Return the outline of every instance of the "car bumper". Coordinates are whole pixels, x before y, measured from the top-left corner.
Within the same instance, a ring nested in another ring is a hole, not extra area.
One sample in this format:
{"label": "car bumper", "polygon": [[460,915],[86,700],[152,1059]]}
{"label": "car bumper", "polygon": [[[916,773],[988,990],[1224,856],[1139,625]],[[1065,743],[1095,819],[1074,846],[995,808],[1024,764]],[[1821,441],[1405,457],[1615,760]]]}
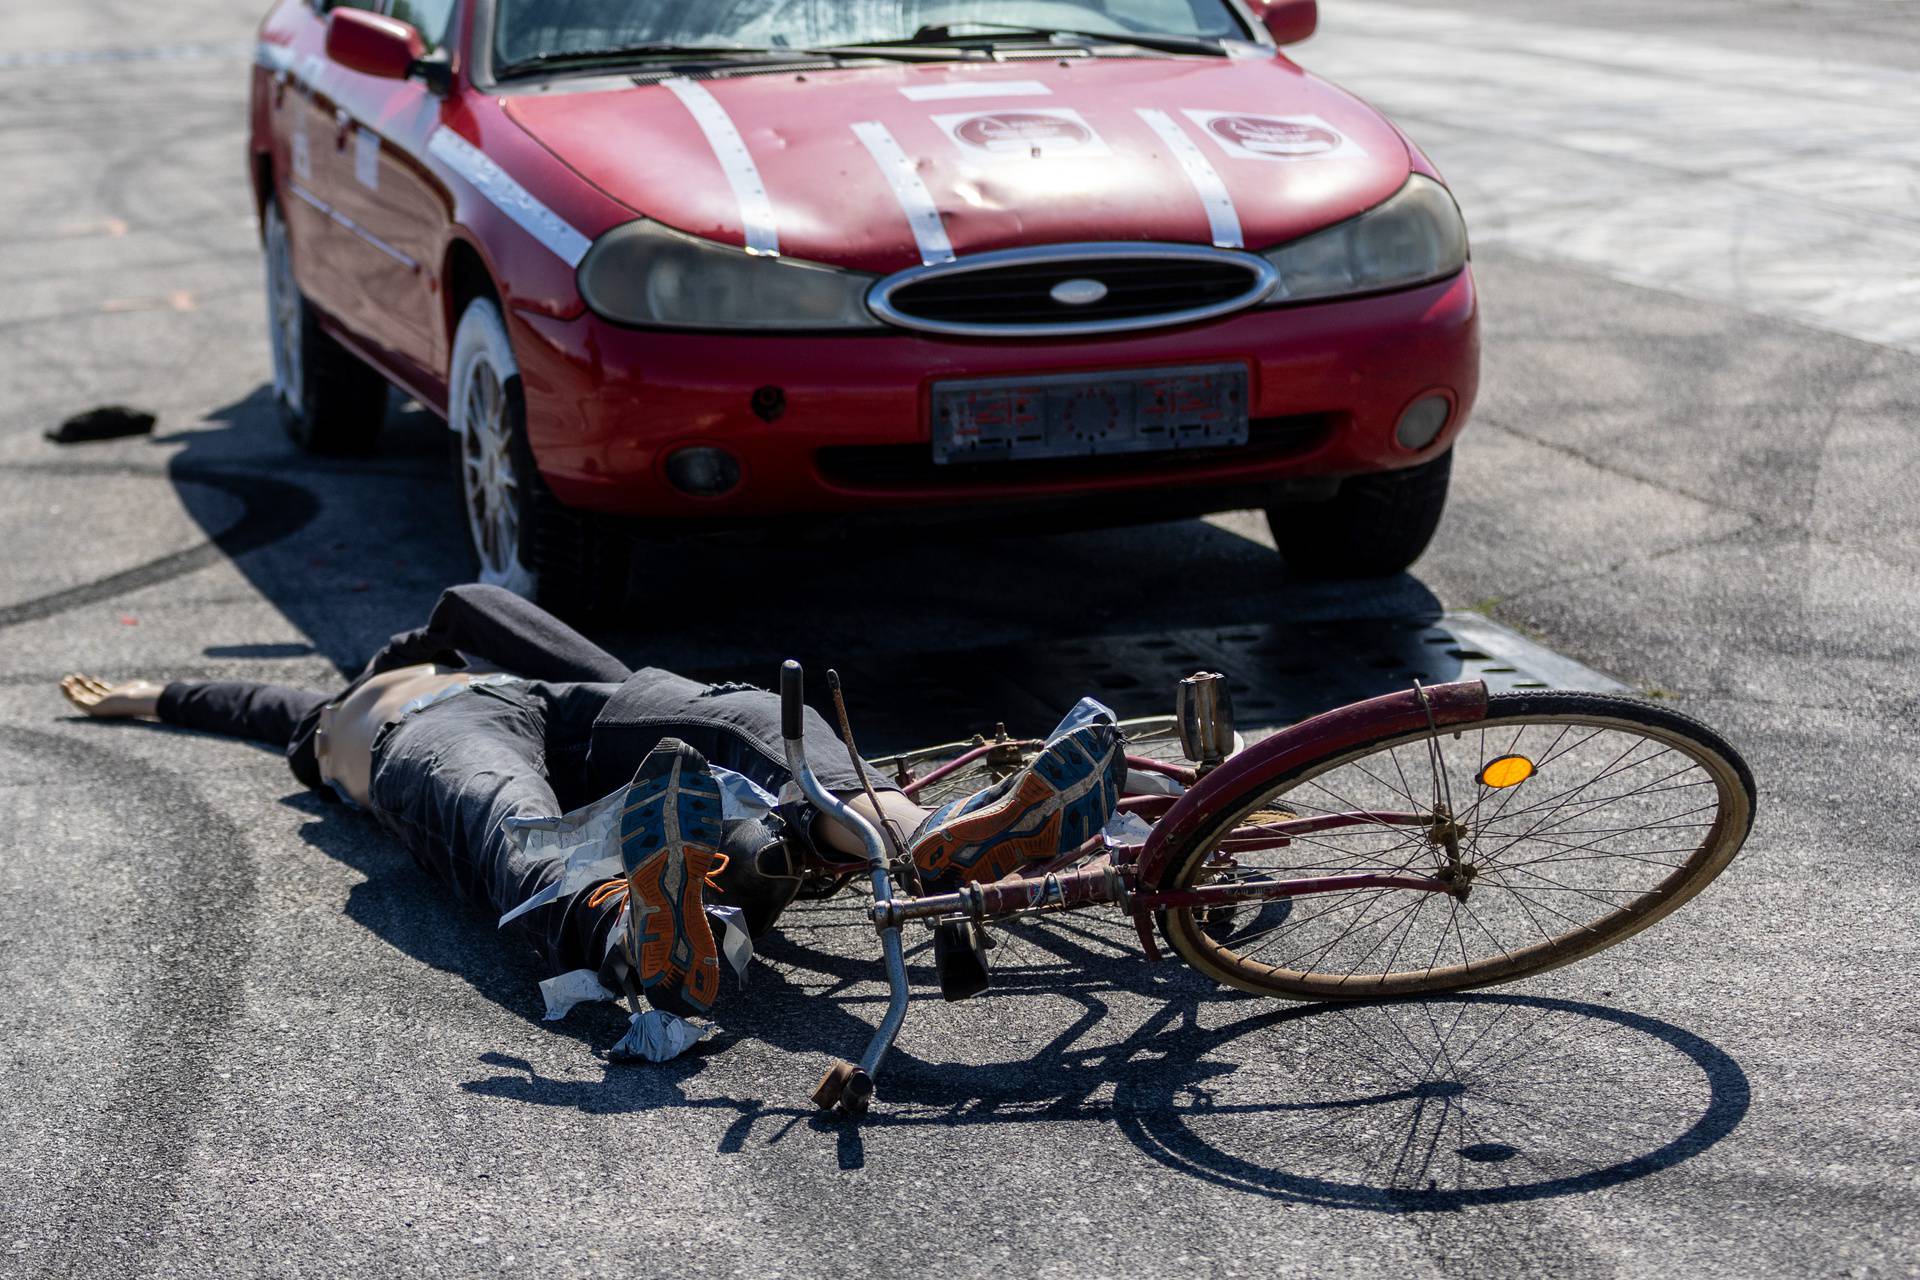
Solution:
{"label": "car bumper", "polygon": [[[619,516],[723,520],[810,513],[893,512],[1073,498],[1120,501],[1147,490],[1182,513],[1243,505],[1264,493],[1325,492],[1325,480],[1416,465],[1447,449],[1466,422],[1477,390],[1479,356],[1475,286],[1470,271],[1433,286],[1370,298],[1246,312],[1202,325],[1095,340],[973,341],[895,332],[827,337],[697,335],[625,329],[586,315],[566,321],[516,312],[510,322],[528,410],[530,442],[541,471],[561,502]],[[1152,368],[1233,361],[1249,365],[1252,426],[1247,446],[1164,454],[935,466],[930,459],[930,388],[945,379]],[[689,445],[719,446],[739,460],[740,482],[723,496],[696,498],[668,482],[665,459]],[[1453,409],[1441,434],[1423,449],[1407,450],[1394,442],[1395,427],[1409,404],[1434,393],[1448,397]],[[771,393],[753,399],[761,388],[779,389],[780,412],[766,414]]]}

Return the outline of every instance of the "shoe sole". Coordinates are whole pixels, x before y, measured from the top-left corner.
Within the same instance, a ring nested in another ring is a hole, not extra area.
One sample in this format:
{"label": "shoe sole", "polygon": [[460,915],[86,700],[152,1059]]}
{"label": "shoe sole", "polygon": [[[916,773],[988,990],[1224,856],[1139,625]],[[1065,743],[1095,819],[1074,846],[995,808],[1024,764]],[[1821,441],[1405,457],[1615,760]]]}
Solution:
{"label": "shoe sole", "polygon": [[[986,882],[999,879],[1022,866],[1061,856],[1061,830],[1069,811],[1103,781],[1122,751],[1117,743],[1109,753],[1096,754],[1071,735],[1066,740],[1079,749],[1063,762],[1068,768],[1056,784],[1033,766],[1013,791],[993,804],[958,818],[914,850],[914,859],[923,871],[935,875],[957,871],[964,882]],[[955,860],[975,845],[983,846],[970,862]],[[1092,837],[1096,829],[1089,826],[1081,842]],[[1025,824],[1036,822],[1040,825],[1024,830]]]}
{"label": "shoe sole", "polygon": [[717,862],[721,831],[721,792],[696,752],[683,746],[671,752],[663,770],[651,753],[626,795],[621,816],[621,850],[629,888],[628,957],[641,988],[678,984],[683,1001],[700,1012],[710,1008],[720,989],[718,948],[705,912],[702,889],[705,878]]}

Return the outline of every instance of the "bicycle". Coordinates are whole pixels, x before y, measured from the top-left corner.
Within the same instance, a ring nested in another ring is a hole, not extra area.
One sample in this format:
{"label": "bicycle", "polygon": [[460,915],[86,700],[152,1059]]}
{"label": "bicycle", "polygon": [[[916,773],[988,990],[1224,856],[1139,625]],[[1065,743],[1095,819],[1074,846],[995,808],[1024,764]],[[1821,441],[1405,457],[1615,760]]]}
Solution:
{"label": "bicycle", "polygon": [[[793,660],[781,667],[783,734],[790,771],[807,799],[861,835],[864,861],[807,855],[804,896],[828,897],[866,875],[890,993],[886,1012],[858,1062],[835,1061],[813,1092],[816,1105],[856,1120],[869,1109],[878,1072],[904,1021],[910,998],[901,933],[913,921],[930,924],[949,961],[941,966],[944,994],[959,999],[985,988],[989,925],[1109,905],[1130,916],[1146,959],[1162,959],[1159,938],[1200,974],[1252,993],[1301,1000],[1365,1000],[1432,995],[1506,983],[1573,963],[1642,931],[1697,895],[1733,859],[1750,831],[1757,797],[1750,768],[1714,730],[1672,709],[1617,696],[1569,692],[1489,693],[1480,681],[1423,686],[1334,709],[1245,747],[1234,730],[1224,678],[1205,672],[1181,682],[1174,717],[1129,722],[1128,774],[1118,818],[1102,836],[1059,859],[994,881],[929,895],[886,837],[818,783],[800,737],[804,673]],[[933,804],[1018,769],[1041,742],[1008,737],[1007,733],[881,759],[910,797]],[[827,675],[846,730],[836,675]]]}

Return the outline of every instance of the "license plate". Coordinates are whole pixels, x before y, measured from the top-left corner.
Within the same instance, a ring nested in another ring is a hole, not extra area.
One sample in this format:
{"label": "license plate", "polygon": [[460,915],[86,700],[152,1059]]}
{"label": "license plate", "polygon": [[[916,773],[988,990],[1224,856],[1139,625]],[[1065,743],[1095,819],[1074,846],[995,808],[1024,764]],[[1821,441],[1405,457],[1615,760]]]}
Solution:
{"label": "license plate", "polygon": [[1248,370],[1241,364],[1147,370],[1131,373],[1079,374],[940,382],[932,387],[932,460],[938,464],[1039,459],[1172,451],[1194,447],[1244,445],[1249,438]]}

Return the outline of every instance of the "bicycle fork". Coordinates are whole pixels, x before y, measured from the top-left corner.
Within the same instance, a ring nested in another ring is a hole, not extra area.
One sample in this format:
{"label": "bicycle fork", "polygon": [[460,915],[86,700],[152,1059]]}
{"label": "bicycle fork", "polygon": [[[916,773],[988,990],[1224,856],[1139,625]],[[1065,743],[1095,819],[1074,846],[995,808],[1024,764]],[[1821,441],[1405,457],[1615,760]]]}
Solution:
{"label": "bicycle fork", "polygon": [[837,1061],[829,1069],[814,1092],[815,1103],[855,1119],[865,1112],[874,1094],[874,1078],[904,1023],[909,997],[901,924],[890,912],[895,898],[887,846],[878,830],[851,807],[825,789],[808,765],[803,736],[803,670],[797,661],[789,660],[782,664],[780,686],[783,742],[789,771],[806,798],[821,811],[857,834],[865,850],[871,875],[875,921],[879,934],[889,989],[887,1011],[857,1064]]}

